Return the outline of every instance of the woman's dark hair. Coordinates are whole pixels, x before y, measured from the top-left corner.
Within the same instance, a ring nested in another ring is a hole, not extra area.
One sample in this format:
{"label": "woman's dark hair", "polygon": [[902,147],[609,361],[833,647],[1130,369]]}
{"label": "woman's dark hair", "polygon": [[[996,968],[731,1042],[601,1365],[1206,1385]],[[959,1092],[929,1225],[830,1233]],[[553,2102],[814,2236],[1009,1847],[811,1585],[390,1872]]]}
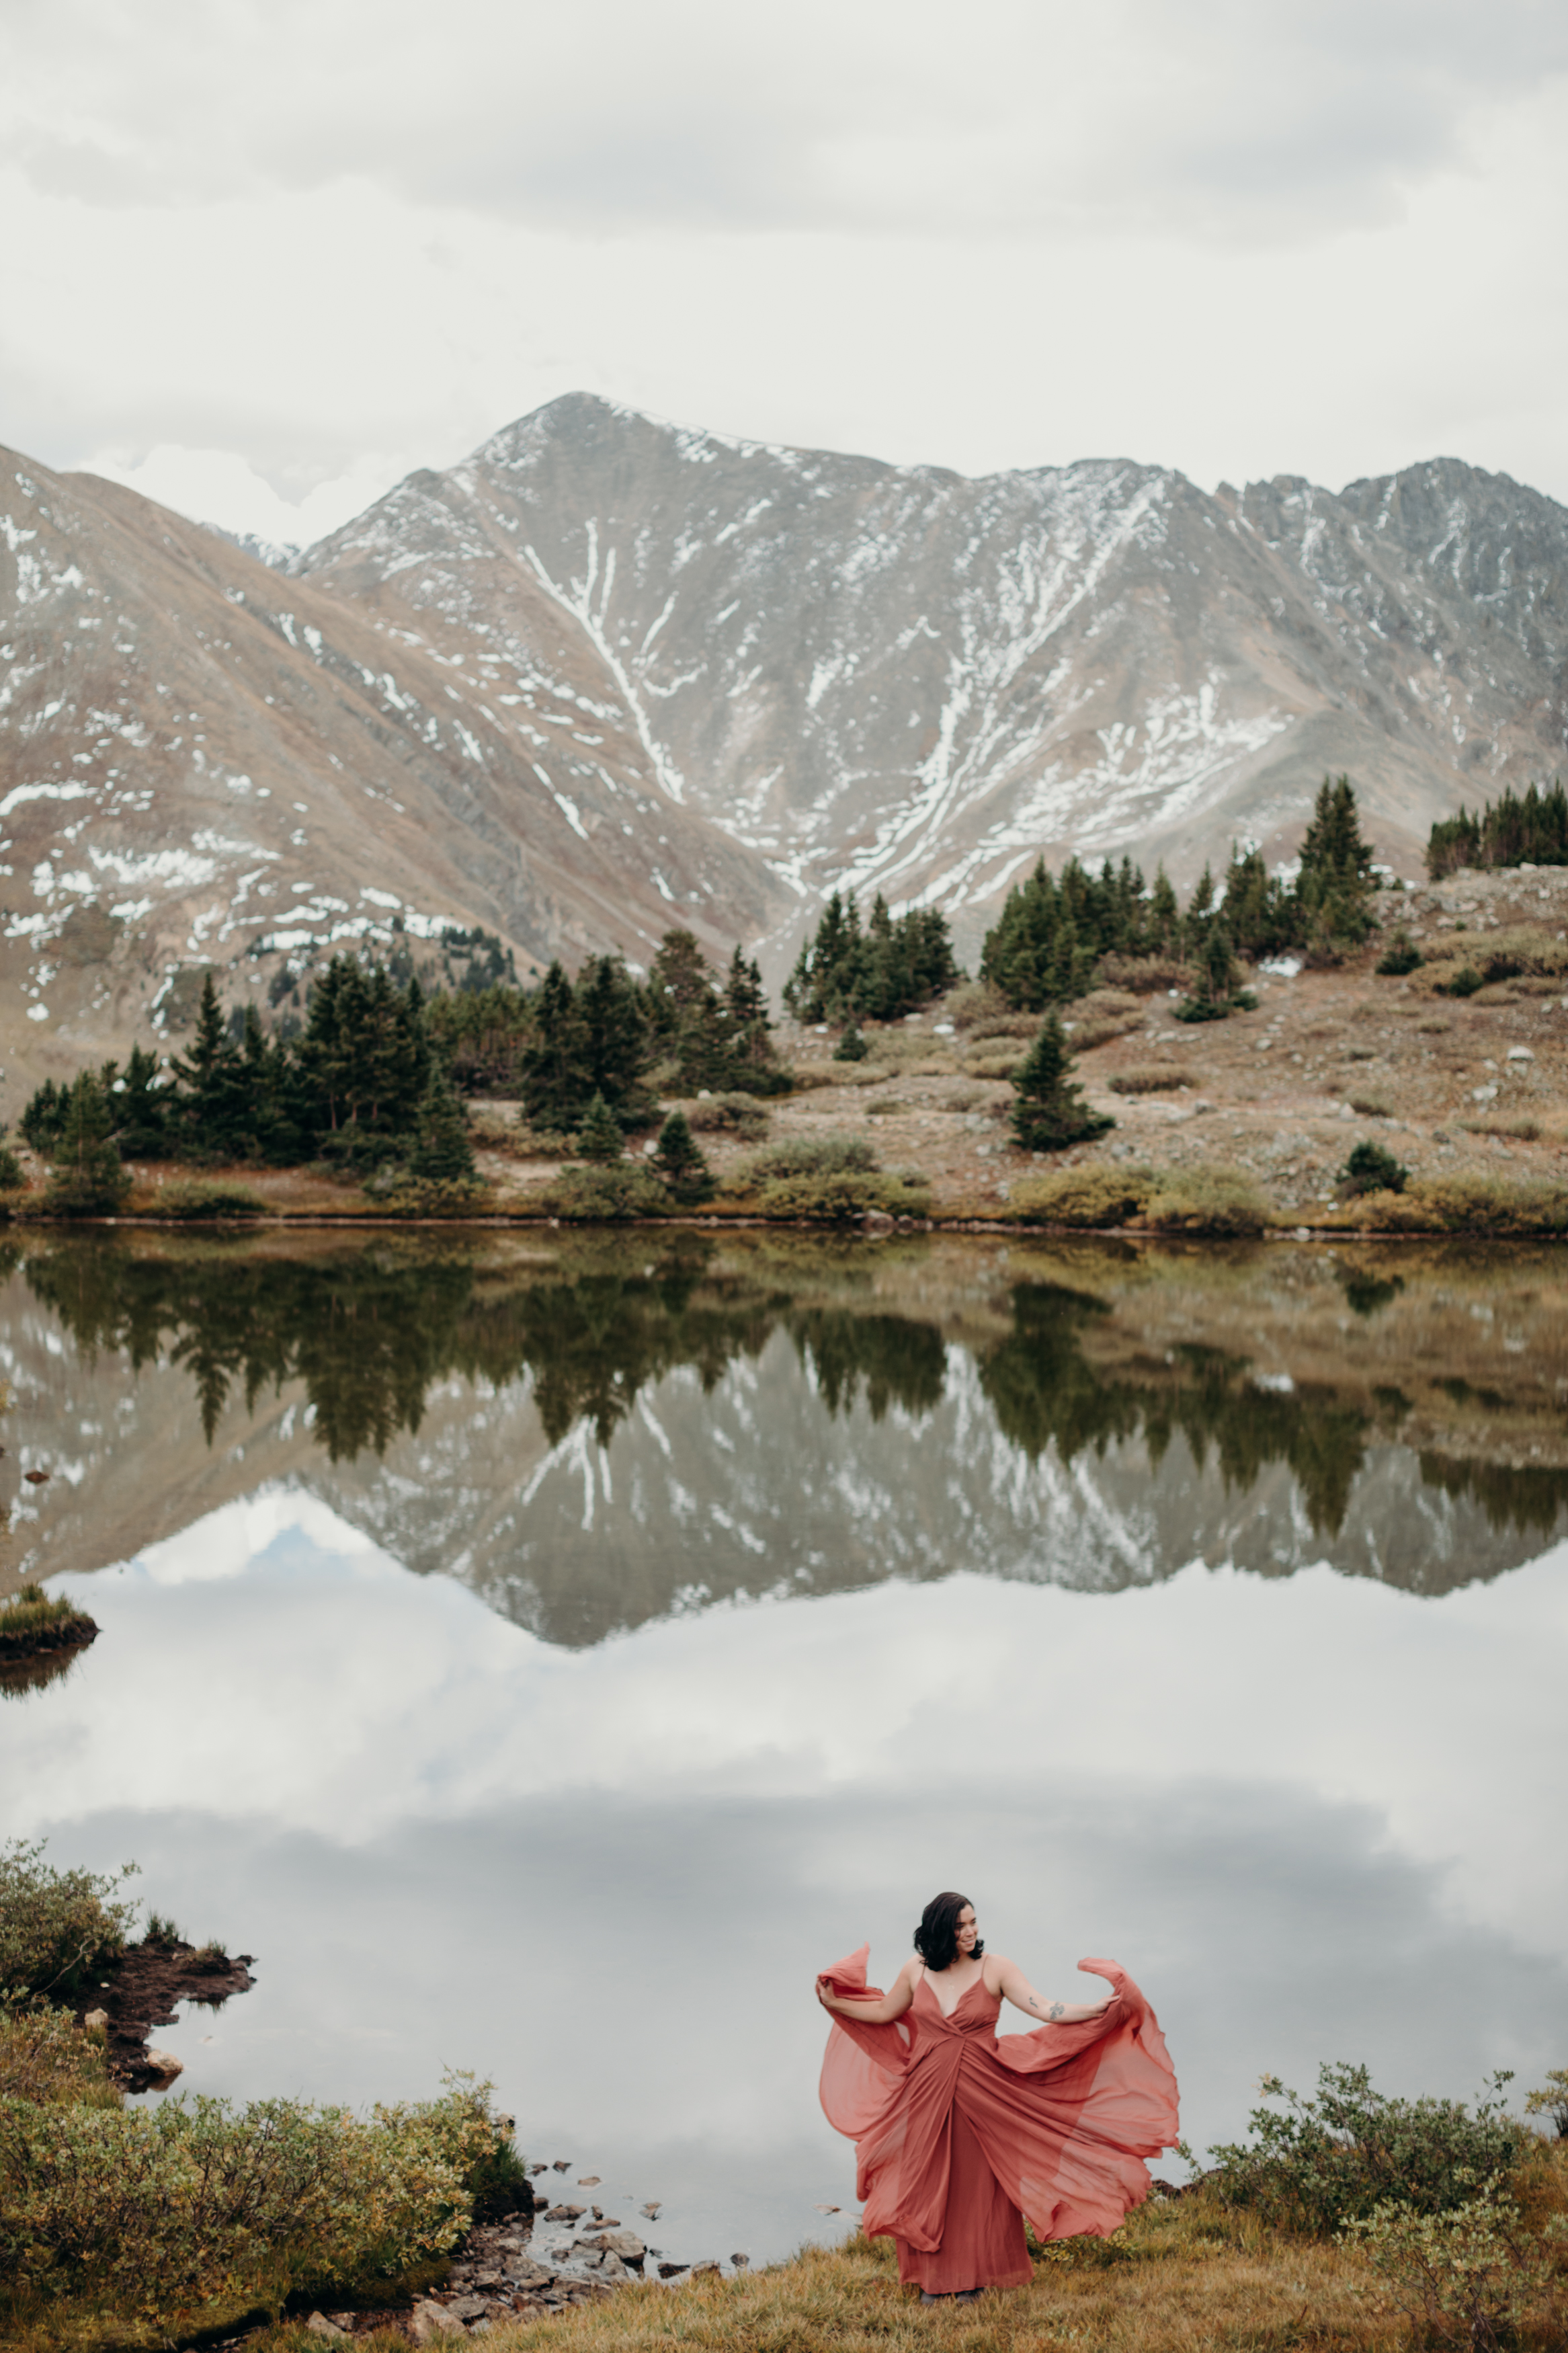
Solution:
{"label": "woman's dark hair", "polygon": [[[936,1896],[925,1908],[913,1937],[914,1947],[931,1970],[942,1972],[957,1955],[957,1923],[962,1911],[971,1905],[969,1897],[949,1890]],[[972,1950],[974,1957],[984,1955],[984,1940],[977,1939]]]}

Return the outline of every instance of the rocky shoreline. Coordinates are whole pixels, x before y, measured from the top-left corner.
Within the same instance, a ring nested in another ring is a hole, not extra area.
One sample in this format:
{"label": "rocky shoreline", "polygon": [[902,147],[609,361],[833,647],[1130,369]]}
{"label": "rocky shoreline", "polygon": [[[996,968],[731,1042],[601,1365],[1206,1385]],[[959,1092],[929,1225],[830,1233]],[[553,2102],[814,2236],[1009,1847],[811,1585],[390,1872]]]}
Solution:
{"label": "rocky shoreline", "polygon": [[[498,2220],[476,2224],[453,2251],[447,2282],[407,2305],[376,2309],[312,2311],[305,2325],[322,2339],[344,2339],[379,2330],[399,2330],[415,2345],[431,2345],[459,2335],[479,2337],[500,2323],[553,2316],[611,2295],[622,2288],[655,2279],[673,2285],[692,2277],[721,2275],[727,2267],[715,2260],[674,2261],[604,2207],[564,2200],[550,2206],[535,2193],[533,2204]],[[548,2170],[570,2170],[569,2164],[558,2160],[553,2168],[535,2163],[526,2168],[536,2178]],[[656,2221],[660,2202],[650,2200],[640,2211],[639,2220]],[[581,2176],[575,2187],[587,2193],[599,2186],[597,2176]],[[730,2257],[731,2273],[751,2268],[744,2253]],[[244,2339],[236,2336],[226,2346],[238,2347]]]}

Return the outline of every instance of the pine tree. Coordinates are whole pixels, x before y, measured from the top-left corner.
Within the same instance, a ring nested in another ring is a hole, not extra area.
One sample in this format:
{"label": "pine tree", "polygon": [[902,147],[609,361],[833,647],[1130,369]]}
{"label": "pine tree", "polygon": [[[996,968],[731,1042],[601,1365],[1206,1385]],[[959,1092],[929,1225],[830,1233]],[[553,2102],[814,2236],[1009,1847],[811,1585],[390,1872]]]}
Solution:
{"label": "pine tree", "polygon": [[683,1206],[694,1206],[710,1197],[715,1187],[707,1162],[694,1138],[685,1114],[678,1110],[666,1120],[649,1165],[663,1180],[673,1198]]}
{"label": "pine tree", "polygon": [[635,1125],[654,1108],[645,1082],[650,1047],[649,1024],[639,992],[618,957],[605,955],[586,960],[575,989],[575,1007],[582,1024],[584,1062],[587,1082],[573,1112],[573,1124],[583,1113],[595,1091],[602,1093],[624,1128]]}
{"label": "pine tree", "polygon": [[96,1072],[83,1070],[69,1089],[45,1203],[51,1210],[67,1215],[111,1214],[121,1207],[131,1188],[131,1178],[110,1137],[112,1120],[109,1099]]}
{"label": "pine tree", "polygon": [[624,1152],[624,1136],[619,1124],[600,1093],[595,1091],[576,1136],[576,1149],[583,1158],[594,1162],[609,1163],[620,1160]]}
{"label": "pine tree", "polygon": [[477,1172],[462,1105],[447,1082],[435,1079],[428,1088],[418,1108],[416,1142],[407,1162],[412,1175],[420,1180],[476,1183]]}
{"label": "pine tree", "polygon": [[1355,796],[1347,775],[1335,779],[1324,776],[1301,847],[1300,870],[1293,897],[1298,939],[1319,959],[1334,962],[1344,947],[1363,942],[1373,929],[1372,901],[1375,889],[1373,849],[1361,834]]}
{"label": "pine tree", "polygon": [[1009,1121],[1019,1145],[1032,1151],[1053,1151],[1099,1135],[1116,1124],[1110,1117],[1090,1110],[1079,1087],[1070,1082],[1072,1061],[1058,1016],[1048,1013],[1032,1050],[1012,1082],[1016,1098]]}
{"label": "pine tree", "polygon": [[857,1062],[867,1058],[869,1050],[867,1040],[856,1022],[852,1018],[843,1031],[835,1047],[832,1058],[836,1061]]}
{"label": "pine tree", "polygon": [[532,1038],[521,1057],[520,1082],[526,1116],[536,1129],[571,1131],[595,1090],[588,1078],[585,1035],[573,985],[558,960],[551,964],[537,998]]}
{"label": "pine tree", "polygon": [[113,1106],[115,1141],[121,1152],[131,1158],[161,1159],[169,1152],[168,1090],[158,1087],[159,1065],[156,1055],[138,1045],[133,1046]]}
{"label": "pine tree", "polygon": [[184,1091],[178,1107],[184,1149],[195,1156],[210,1160],[245,1155],[248,1127],[248,1105],[239,1054],[219,1001],[215,975],[209,967],[205,978],[193,1045],[188,1057],[174,1065]]}

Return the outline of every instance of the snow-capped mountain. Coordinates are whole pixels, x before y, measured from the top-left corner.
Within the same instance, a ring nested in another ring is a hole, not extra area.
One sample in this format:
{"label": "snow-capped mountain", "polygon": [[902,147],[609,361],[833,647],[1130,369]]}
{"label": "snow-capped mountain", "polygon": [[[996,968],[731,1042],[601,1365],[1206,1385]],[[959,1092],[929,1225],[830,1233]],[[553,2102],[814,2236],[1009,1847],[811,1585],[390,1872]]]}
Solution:
{"label": "snow-capped mountain", "polygon": [[942,904],[971,951],[1000,894],[1039,853],[1130,854],[1186,878],[1243,835],[1286,854],[1325,770],[1352,774],[1381,853],[1409,871],[1436,815],[1561,765],[1568,720],[1568,509],[1509,480],[1442,459],[1332,494],[1291,477],[1208,495],[1168,469],[1105,459],[979,479],[684,431],[585,396],[567,396],[507,429],[447,473],[420,472],[319,545],[270,565],[117,487],[0,457],[1,971],[26,992],[34,1050],[117,1038],[178,1006],[181,968],[233,965],[232,989],[365,932],[483,923],[531,962],[616,944],[637,961],[677,919],[722,952],[739,937],[779,961],[834,884]]}

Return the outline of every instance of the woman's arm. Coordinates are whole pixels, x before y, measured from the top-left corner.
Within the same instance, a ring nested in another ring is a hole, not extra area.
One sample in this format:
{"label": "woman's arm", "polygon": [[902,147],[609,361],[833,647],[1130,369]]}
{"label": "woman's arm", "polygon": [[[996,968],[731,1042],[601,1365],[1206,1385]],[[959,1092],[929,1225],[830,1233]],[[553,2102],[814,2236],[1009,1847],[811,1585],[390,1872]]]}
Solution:
{"label": "woman's arm", "polygon": [[903,2014],[912,2001],[915,1962],[905,1963],[890,1990],[878,2000],[842,1999],[833,1994],[831,1978],[820,1975],[815,1983],[817,1998],[824,2008],[835,2014],[869,2023],[890,2022]]}
{"label": "woman's arm", "polygon": [[1048,2002],[1039,1996],[1014,1963],[1004,1959],[999,1965],[996,1989],[1016,2007],[1039,2022],[1068,2023],[1079,2022],[1099,2017],[1119,1998],[1113,1989],[1093,2004],[1070,2004],[1057,2000]]}

